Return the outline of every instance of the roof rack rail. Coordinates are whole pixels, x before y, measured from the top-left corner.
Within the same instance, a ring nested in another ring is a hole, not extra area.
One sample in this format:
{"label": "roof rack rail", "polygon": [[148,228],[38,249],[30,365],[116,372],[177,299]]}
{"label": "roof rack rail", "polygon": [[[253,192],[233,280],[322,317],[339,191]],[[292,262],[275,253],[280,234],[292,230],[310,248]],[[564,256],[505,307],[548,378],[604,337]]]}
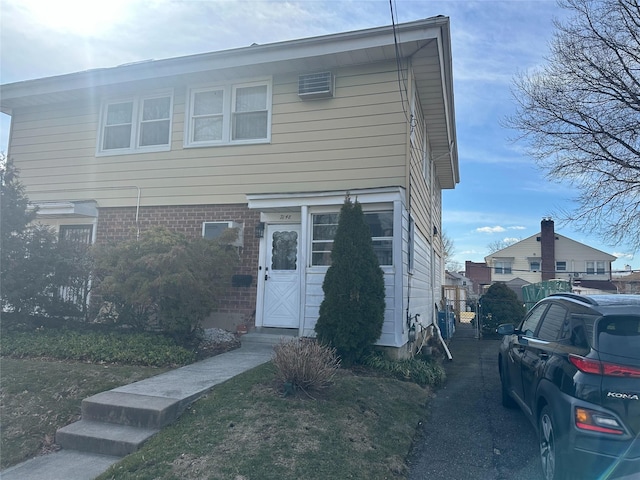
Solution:
{"label": "roof rack rail", "polygon": [[598,302],[594,299],[588,296],[581,295],[573,293],[564,292],[560,293],[555,293],[548,295],[554,297],[563,297],[568,298],[586,303],[593,305],[598,305]]}

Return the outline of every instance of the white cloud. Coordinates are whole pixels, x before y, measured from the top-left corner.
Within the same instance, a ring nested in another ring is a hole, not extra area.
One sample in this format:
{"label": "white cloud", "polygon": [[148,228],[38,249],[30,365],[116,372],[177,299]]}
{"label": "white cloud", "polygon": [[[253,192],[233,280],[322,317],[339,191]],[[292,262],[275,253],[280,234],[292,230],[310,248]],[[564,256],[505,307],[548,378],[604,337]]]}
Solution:
{"label": "white cloud", "polygon": [[611,255],[613,255],[617,257],[617,260],[629,260],[627,261],[633,260],[634,256],[634,254],[630,253],[612,252]]}
{"label": "white cloud", "polygon": [[507,228],[511,230],[526,230],[526,227],[522,226],[511,226]]}
{"label": "white cloud", "polygon": [[481,227],[476,229],[477,232],[484,233],[500,233],[506,231],[505,227],[497,226],[491,227],[487,226],[485,227]]}

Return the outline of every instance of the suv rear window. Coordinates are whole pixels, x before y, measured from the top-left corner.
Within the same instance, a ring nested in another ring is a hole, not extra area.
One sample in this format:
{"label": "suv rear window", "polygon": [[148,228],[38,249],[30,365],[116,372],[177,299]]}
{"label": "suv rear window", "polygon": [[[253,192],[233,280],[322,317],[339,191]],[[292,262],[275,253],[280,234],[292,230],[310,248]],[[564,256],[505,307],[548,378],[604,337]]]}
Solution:
{"label": "suv rear window", "polygon": [[609,316],[600,318],[596,325],[597,333],[598,350],[604,353],[629,357],[640,359],[640,317],[632,316]]}

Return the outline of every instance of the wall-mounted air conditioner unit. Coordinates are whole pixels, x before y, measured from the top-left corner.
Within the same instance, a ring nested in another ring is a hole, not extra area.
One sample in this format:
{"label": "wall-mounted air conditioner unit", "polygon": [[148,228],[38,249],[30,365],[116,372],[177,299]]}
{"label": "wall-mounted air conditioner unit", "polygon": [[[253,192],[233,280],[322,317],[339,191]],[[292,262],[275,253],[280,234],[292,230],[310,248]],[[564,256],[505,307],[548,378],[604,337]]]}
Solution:
{"label": "wall-mounted air conditioner unit", "polygon": [[236,229],[238,235],[236,240],[231,245],[238,247],[243,247],[244,243],[244,223],[239,223],[231,221],[218,221],[216,222],[203,222],[202,233],[203,237],[209,239],[214,239],[220,236],[225,231],[228,229]]}
{"label": "wall-mounted air conditioner unit", "polygon": [[333,97],[334,85],[334,78],[331,72],[323,72],[317,73],[300,75],[298,81],[298,95],[303,99],[312,99]]}
{"label": "wall-mounted air conditioner unit", "polygon": [[576,272],[572,274],[574,278],[579,278],[581,277],[581,273]]}

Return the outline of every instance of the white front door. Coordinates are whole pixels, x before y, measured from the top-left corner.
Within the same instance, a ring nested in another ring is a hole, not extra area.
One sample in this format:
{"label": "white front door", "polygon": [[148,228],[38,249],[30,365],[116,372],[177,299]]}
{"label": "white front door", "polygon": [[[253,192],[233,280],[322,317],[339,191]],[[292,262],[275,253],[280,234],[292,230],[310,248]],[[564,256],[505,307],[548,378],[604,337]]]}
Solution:
{"label": "white front door", "polygon": [[263,326],[268,327],[299,328],[300,299],[300,272],[302,267],[299,262],[300,242],[300,225],[290,224],[279,225],[275,224],[266,226],[266,252],[263,313]]}

